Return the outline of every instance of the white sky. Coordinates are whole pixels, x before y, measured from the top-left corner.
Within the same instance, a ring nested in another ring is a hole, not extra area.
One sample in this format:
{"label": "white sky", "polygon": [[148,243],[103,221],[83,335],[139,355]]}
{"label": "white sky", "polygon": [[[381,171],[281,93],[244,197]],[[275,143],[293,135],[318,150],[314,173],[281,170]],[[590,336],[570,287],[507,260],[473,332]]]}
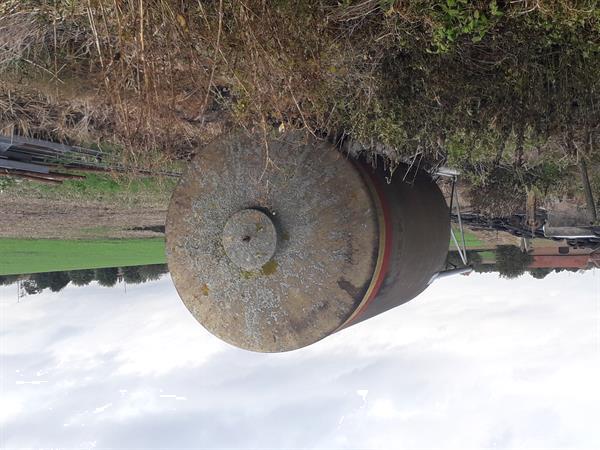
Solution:
{"label": "white sky", "polygon": [[512,281],[499,279],[495,273],[439,280],[420,297],[396,309],[348,329],[307,348],[294,352],[274,355],[250,353],[228,346],[206,332],[190,315],[177,296],[169,278],[147,284],[109,289],[94,286],[68,287],[58,294],[45,293],[16,301],[16,286],[0,287],[0,448],[270,448],[477,449],[481,448],[546,449],[553,448],[600,449],[600,270],[579,274],[564,272],[537,281],[527,275]]}

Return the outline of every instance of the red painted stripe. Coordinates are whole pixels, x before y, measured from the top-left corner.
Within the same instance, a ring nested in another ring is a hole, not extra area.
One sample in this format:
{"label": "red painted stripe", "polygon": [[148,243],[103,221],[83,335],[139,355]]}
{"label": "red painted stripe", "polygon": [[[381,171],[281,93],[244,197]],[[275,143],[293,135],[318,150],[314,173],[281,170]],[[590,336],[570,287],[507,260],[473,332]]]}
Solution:
{"label": "red painted stripe", "polygon": [[363,173],[367,172],[368,179],[365,181],[370,181],[376,192],[381,206],[384,219],[385,240],[384,244],[383,261],[379,272],[376,279],[374,287],[368,299],[361,305],[359,310],[355,313],[353,318],[344,325],[343,328],[349,326],[353,323],[366,311],[368,307],[376,297],[388,272],[390,259],[392,251],[393,234],[392,229],[391,216],[388,202],[382,187],[381,182],[371,170],[360,168]]}

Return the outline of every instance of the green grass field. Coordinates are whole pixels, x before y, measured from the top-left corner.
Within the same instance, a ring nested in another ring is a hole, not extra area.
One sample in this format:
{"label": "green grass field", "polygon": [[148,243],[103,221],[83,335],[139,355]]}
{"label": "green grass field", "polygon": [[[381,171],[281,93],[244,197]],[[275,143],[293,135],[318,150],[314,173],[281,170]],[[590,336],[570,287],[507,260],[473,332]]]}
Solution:
{"label": "green grass field", "polygon": [[0,275],[24,274],[43,272],[110,267],[118,267],[166,263],[164,238],[146,239],[79,240],[41,240],[19,239],[0,239]]}
{"label": "green grass field", "polygon": [[11,178],[1,178],[0,183],[0,190],[9,191],[12,195],[25,196],[32,196],[36,198],[55,199],[79,201],[103,201],[109,204],[142,205],[151,205],[163,206],[167,204],[176,183],[176,179],[170,178],[149,177],[129,178],[118,174],[74,173],[86,176],[84,179],[67,180],[58,185],[46,185],[34,181],[24,180],[17,181]]}
{"label": "green grass field", "polygon": [[[486,245],[486,243],[478,238],[475,234],[470,232],[466,229],[464,230],[465,244],[467,249],[472,248],[479,248]],[[460,231],[458,227],[452,227],[455,235],[462,247],[462,241]],[[456,246],[450,237],[450,250],[456,250]]]}
{"label": "green grass field", "polygon": [[[74,240],[26,239],[8,239],[2,238],[0,242],[0,275],[6,275],[82,269],[90,269],[108,267],[118,267],[153,264],[162,264],[166,262],[164,238],[134,239]],[[470,232],[465,231],[465,240],[467,248],[478,248],[486,244]],[[493,253],[489,251],[482,253],[482,257],[493,257]],[[450,242],[450,250],[456,250],[454,243]],[[455,230],[456,236],[460,239],[458,230]]]}

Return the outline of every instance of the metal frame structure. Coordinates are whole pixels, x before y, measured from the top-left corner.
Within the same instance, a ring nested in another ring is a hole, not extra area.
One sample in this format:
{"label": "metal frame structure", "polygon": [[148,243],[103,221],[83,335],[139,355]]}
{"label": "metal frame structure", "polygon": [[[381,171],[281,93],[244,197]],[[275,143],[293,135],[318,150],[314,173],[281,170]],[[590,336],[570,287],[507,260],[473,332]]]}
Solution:
{"label": "metal frame structure", "polygon": [[438,177],[442,177],[450,179],[452,184],[449,205],[449,212],[451,216],[453,213],[453,206],[456,205],[456,216],[458,220],[460,239],[462,243],[462,249],[451,225],[450,230],[451,236],[464,265],[468,267],[469,265],[468,257],[466,247],[466,243],[458,194],[456,191],[456,184],[460,175],[460,171],[445,167],[440,167],[434,174]]}

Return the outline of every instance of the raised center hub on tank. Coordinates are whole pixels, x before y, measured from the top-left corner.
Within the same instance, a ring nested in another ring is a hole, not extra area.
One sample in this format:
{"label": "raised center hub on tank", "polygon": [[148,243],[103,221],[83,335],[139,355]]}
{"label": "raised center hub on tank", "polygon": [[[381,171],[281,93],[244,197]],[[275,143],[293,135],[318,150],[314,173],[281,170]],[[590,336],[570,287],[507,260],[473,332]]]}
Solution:
{"label": "raised center hub on tank", "polygon": [[223,230],[222,243],[226,254],[232,262],[242,269],[249,271],[259,269],[271,259],[275,253],[277,242],[277,235],[275,227],[268,215],[257,209],[244,209],[233,214],[227,221]]}

